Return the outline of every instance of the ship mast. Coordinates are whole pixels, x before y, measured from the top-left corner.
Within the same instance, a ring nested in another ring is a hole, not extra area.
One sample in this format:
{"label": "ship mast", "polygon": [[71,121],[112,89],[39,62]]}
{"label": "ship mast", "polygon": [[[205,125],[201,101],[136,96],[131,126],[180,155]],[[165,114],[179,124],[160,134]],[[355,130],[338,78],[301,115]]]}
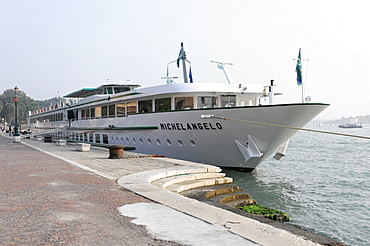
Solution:
{"label": "ship mast", "polygon": [[190,83],[193,83],[193,81],[191,69],[191,63],[186,58],[186,54],[183,47],[183,43],[181,41],[181,47],[180,52],[177,59],[167,64],[167,72],[166,77],[162,77],[162,79],[166,79],[168,84],[173,83],[175,82],[171,79],[177,78],[179,77],[170,77],[169,74],[169,65],[175,62],[177,63],[177,67],[180,68],[180,60],[182,60],[183,77],[184,83],[189,83],[187,75],[186,64],[187,61],[189,64],[189,75]]}
{"label": "ship mast", "polygon": [[186,54],[183,47],[183,43],[181,41],[181,48],[180,53],[178,58],[179,59],[177,60],[182,59],[183,75],[183,77],[184,83],[188,83],[187,73],[186,68]]}

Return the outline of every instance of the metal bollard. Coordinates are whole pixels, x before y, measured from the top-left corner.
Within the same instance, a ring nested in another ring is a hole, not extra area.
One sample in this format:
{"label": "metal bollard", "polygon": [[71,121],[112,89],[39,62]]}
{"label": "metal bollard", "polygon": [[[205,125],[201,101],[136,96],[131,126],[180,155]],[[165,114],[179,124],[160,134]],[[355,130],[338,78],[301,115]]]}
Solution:
{"label": "metal bollard", "polygon": [[118,159],[123,158],[124,148],[124,146],[120,145],[112,145],[110,146],[109,147],[109,154],[110,154],[108,158],[111,159]]}

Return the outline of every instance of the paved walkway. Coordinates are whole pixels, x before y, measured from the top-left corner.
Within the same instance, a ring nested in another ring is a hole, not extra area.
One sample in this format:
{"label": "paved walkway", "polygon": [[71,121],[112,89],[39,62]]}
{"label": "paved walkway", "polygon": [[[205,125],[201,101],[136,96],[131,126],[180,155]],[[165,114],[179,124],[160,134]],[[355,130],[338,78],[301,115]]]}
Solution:
{"label": "paved walkway", "polygon": [[[0,135],[0,245],[159,245],[181,245],[181,244],[158,239],[148,234],[146,228],[132,223],[130,218],[121,215],[117,208],[127,204],[144,203],[149,204],[153,202],[120,187],[115,181],[91,173],[58,158],[53,157],[23,144],[15,143],[11,140]],[[49,148],[53,144],[45,144]]]}
{"label": "paved walkway", "polygon": [[[194,168],[210,168],[206,165],[167,158],[150,158],[130,152],[125,152],[126,159],[108,159],[109,153],[106,149],[92,147],[91,152],[77,152],[73,145],[60,146],[35,140],[22,139],[22,143],[13,143],[11,139],[0,135],[0,152],[1,170],[0,174],[1,196],[0,210],[2,218],[0,228],[11,228],[7,230],[0,229],[0,245],[318,245],[312,242],[285,231],[185,197],[151,185],[148,180],[169,171]],[[129,217],[134,217],[133,224]]]}

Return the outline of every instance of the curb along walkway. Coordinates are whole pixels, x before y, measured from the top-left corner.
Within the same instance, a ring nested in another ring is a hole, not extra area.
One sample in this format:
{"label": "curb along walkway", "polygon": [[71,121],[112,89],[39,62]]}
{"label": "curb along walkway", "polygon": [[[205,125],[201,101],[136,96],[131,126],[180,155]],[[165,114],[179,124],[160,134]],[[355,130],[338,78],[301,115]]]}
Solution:
{"label": "curb along walkway", "polygon": [[[147,226],[149,233],[153,236],[163,240],[168,240],[188,245],[294,245],[320,245],[291,233],[217,207],[194,200],[151,184],[151,182],[167,177],[192,173],[216,173],[222,171],[216,167],[192,162],[166,158],[159,158],[147,157],[131,152],[125,151],[126,159],[108,159],[109,153],[108,149],[91,147],[91,152],[78,152],[73,145],[57,146],[53,143],[46,143],[31,139],[22,139],[22,143],[84,169],[111,180],[117,180],[119,185],[159,204],[141,203],[126,205],[118,209],[123,215],[137,218],[132,222]],[[177,231],[163,231],[172,229],[165,226],[173,223],[172,227],[179,227]],[[189,234],[197,239],[181,238],[182,234]],[[154,217],[158,209],[160,217]],[[189,221],[191,226],[187,227],[185,221]],[[195,236],[197,231],[204,233]],[[202,232],[203,227],[209,228]],[[149,210],[150,214],[145,214]],[[142,218],[139,216],[147,216]]]}

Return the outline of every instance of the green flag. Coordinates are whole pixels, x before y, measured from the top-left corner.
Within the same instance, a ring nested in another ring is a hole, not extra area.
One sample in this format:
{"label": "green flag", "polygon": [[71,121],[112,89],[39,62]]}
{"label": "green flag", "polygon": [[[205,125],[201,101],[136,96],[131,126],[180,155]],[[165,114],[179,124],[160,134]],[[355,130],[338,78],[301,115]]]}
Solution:
{"label": "green flag", "polygon": [[298,85],[302,85],[302,73],[301,58],[301,49],[299,49],[299,53],[297,61],[296,69],[297,77],[297,83]]}

